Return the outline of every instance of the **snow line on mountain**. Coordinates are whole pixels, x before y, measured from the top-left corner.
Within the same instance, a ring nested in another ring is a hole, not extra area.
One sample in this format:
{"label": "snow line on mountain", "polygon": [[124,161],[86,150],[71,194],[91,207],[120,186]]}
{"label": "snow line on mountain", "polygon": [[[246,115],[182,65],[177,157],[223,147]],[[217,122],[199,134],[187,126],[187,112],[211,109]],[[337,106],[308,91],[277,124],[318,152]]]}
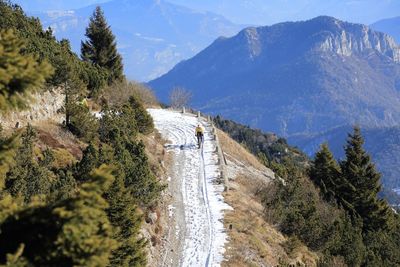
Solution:
{"label": "snow line on mountain", "polygon": [[[210,124],[202,118],[169,110],[155,109],[148,109],[154,120],[156,128],[169,143],[166,147],[170,149],[174,156],[175,172],[171,178],[180,180],[181,191],[185,217],[185,225],[180,225],[178,234],[183,236],[184,242],[179,264],[183,266],[220,266],[223,259],[227,237],[223,222],[224,210],[232,208],[224,202],[222,194],[225,187],[217,182],[220,173],[215,141],[211,132],[212,128]],[[205,128],[203,149],[198,149],[196,145],[195,128],[199,123]],[[175,216],[176,212],[171,212],[170,216]]]}

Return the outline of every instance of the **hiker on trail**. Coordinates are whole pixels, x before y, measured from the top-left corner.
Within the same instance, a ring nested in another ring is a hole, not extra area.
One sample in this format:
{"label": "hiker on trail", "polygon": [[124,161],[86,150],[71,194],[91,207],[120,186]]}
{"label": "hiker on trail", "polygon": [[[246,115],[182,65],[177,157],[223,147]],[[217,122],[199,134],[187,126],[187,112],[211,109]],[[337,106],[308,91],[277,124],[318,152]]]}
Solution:
{"label": "hiker on trail", "polygon": [[200,124],[196,127],[195,131],[195,135],[197,138],[198,144],[199,149],[201,147],[199,146],[203,143],[204,139],[204,131]]}

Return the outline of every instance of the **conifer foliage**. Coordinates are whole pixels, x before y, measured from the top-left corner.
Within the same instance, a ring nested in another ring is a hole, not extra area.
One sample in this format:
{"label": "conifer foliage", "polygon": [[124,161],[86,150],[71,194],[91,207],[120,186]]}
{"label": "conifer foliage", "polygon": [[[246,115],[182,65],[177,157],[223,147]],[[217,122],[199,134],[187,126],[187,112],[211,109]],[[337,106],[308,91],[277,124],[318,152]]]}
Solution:
{"label": "conifer foliage", "polygon": [[123,70],[122,59],[117,50],[115,38],[106,20],[103,12],[99,6],[97,6],[91,18],[88,26],[86,30],[86,37],[89,39],[81,43],[81,56],[83,60],[106,69],[108,70],[109,74],[108,82],[111,84],[114,81],[124,79]]}
{"label": "conifer foliage", "polygon": [[370,230],[377,230],[388,226],[389,221],[389,216],[391,212],[386,201],[379,199],[377,195],[381,189],[380,174],[376,171],[375,166],[371,161],[371,158],[363,148],[364,141],[359,127],[355,127],[353,134],[349,135],[345,149],[346,158],[341,163],[342,174],[346,181],[343,185],[341,193],[344,199],[353,206],[355,210],[362,219],[363,217],[364,228]]}
{"label": "conifer foliage", "polygon": [[321,145],[321,149],[317,152],[313,163],[314,163],[310,169],[310,176],[316,185],[320,188],[325,199],[329,201],[333,200],[338,196],[338,192],[342,184],[341,177],[340,168],[336,161],[327,144],[326,143]]}
{"label": "conifer foliage", "polygon": [[14,159],[2,160],[9,157],[8,147],[3,145],[12,140],[0,139],[0,165],[9,165],[3,171],[5,188],[0,193],[0,264],[18,264],[24,266],[145,266],[147,240],[139,236],[143,219],[139,207],[145,209],[155,203],[163,187],[151,171],[143,144],[137,139],[138,133],[150,133],[153,126],[152,120],[142,120],[145,110],[139,102],[128,102],[122,106],[105,111],[100,123],[104,135],[98,135],[88,146],[83,154],[83,158],[73,166],[55,170],[52,163],[54,156],[49,148],[42,151],[37,147],[35,130],[30,126],[25,129],[21,136]]}
{"label": "conifer foliage", "polygon": [[43,166],[35,159],[34,150],[34,143],[36,134],[32,126],[28,125],[25,131],[22,135],[22,141],[17,151],[18,156],[15,161],[14,165],[7,174],[6,187],[7,192],[14,196],[24,196],[24,201],[28,203],[33,196],[42,195],[49,195],[51,189],[52,183],[55,179],[55,175],[47,167]]}
{"label": "conifer foliage", "polygon": [[8,109],[11,107],[24,107],[25,105],[26,93],[41,86],[44,82],[52,73],[52,67],[46,62],[38,62],[36,57],[32,55],[23,55],[22,51],[25,49],[25,42],[14,34],[13,30],[10,29],[6,30],[0,30],[0,111]]}
{"label": "conifer foliage", "polygon": [[345,159],[340,162],[340,168],[326,144],[321,146],[321,150],[317,152],[310,171],[310,177],[320,189],[324,198],[330,200],[336,199],[337,203],[344,207],[354,216],[362,218],[364,231],[371,230],[379,230],[390,226],[391,222],[391,211],[386,201],[378,198],[378,194],[381,190],[380,175],[376,170],[369,155],[363,148],[364,141],[359,127],[354,127],[354,133],[349,135],[345,149]]}
{"label": "conifer foliage", "polygon": [[266,219],[279,227],[282,232],[305,243],[308,247],[320,253],[321,257],[318,266],[400,266],[400,217],[392,211],[388,204],[377,195],[380,190],[380,174],[376,170],[369,155],[363,148],[363,140],[359,127],[355,127],[353,133],[349,135],[345,149],[345,158],[339,164],[334,158],[327,144],[323,144],[307,168],[298,164],[291,158],[287,156],[283,157],[281,162],[276,163],[275,173],[286,182],[276,180],[261,192],[265,209]]}
{"label": "conifer foliage", "polygon": [[[48,62],[53,67],[54,71],[52,75],[46,76],[46,82],[51,85],[58,86],[63,86],[67,80],[73,69],[73,75],[89,90],[91,94],[96,94],[106,82],[107,78],[107,70],[98,66],[94,66],[88,62],[81,61],[75,54],[71,52],[69,42],[65,39],[58,42],[52,34],[52,29],[43,30],[41,23],[37,18],[31,17],[27,17],[21,8],[7,0],[0,0],[0,28],[3,32],[12,30],[15,35],[26,44],[23,50],[19,47],[22,56],[33,55],[34,59],[39,59],[39,64],[43,64],[43,62]],[[38,75],[42,70],[38,68]],[[26,59],[29,57],[23,57]]]}
{"label": "conifer foliage", "polygon": [[[109,76],[111,80],[123,78],[121,59],[116,52],[114,37],[106,24],[100,8],[94,15],[92,26],[105,26],[101,28],[88,30],[100,45],[94,54],[86,53],[87,62],[80,61],[70,50],[69,42],[65,40],[57,42],[50,31],[42,31],[39,20],[26,17],[20,8],[4,0],[0,0],[0,27],[13,28],[0,33],[0,110],[19,104],[16,98],[46,81],[53,85],[62,85],[65,95],[65,124],[76,136],[80,147],[88,145],[81,159],[66,148],[61,148],[54,142],[40,135],[44,131],[30,126],[23,129],[16,129],[12,136],[3,136],[0,124],[0,266],[145,266],[147,240],[140,236],[140,230],[143,222],[142,213],[155,203],[163,187],[150,168],[144,145],[139,139],[139,134],[152,133],[153,121],[139,99],[126,97],[118,106],[108,107],[104,106],[101,119],[94,118],[85,100],[89,88],[91,95],[97,94]],[[47,67],[46,58],[55,69],[55,74],[46,80]],[[114,46],[110,49],[103,49],[103,41]],[[24,49],[22,40],[26,40],[28,47]],[[103,30],[111,35],[105,36]],[[67,129],[59,127],[60,132]]]}
{"label": "conifer foliage", "polygon": [[[26,206],[21,206],[14,209],[9,216],[0,221],[1,228],[0,241],[0,262],[7,262],[6,254],[12,255],[20,250],[13,262],[30,263],[22,266],[107,266],[112,251],[119,244],[112,238],[113,230],[105,212],[108,205],[102,195],[105,190],[110,186],[114,179],[110,168],[104,166],[92,172],[90,181],[82,185],[80,191],[74,196],[63,201],[48,205],[42,202],[33,202]],[[4,198],[0,203],[4,203]]]}

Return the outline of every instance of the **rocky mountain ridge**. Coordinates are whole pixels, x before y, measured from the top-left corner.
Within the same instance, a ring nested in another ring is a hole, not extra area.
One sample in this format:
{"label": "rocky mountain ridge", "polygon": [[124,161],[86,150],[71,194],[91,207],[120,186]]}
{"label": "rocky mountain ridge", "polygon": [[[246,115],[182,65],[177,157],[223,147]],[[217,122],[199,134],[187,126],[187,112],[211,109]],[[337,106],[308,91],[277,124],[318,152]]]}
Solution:
{"label": "rocky mountain ridge", "polygon": [[[309,51],[331,52],[344,56],[350,56],[353,54],[362,54],[371,49],[384,55],[396,62],[400,62],[400,49],[392,37],[384,33],[375,31],[366,25],[350,23],[338,20],[332,17],[323,16],[307,21],[308,27],[306,30],[301,32],[301,35],[308,35],[310,43]],[[249,53],[260,56],[264,41],[267,43],[272,43],[274,38],[280,37],[277,31],[287,28],[293,28],[289,30],[295,30],[303,25],[297,22],[290,22],[277,24],[273,26],[257,27],[246,28],[243,33],[247,41],[250,49]],[[316,30],[320,26],[326,26],[320,31]],[[283,31],[280,34],[281,36],[288,33]]]}
{"label": "rocky mountain ridge", "polygon": [[400,44],[400,15],[396,17],[380,20],[370,25],[372,29],[384,32],[394,37],[398,44],[399,42]]}
{"label": "rocky mountain ridge", "polygon": [[168,101],[169,90],[178,85],[192,91],[194,96],[193,105],[203,111],[222,115],[246,124],[286,136],[297,133],[317,133],[337,126],[357,123],[362,125],[377,126],[393,126],[400,122],[400,50],[393,38],[383,33],[374,31],[364,25],[344,22],[331,17],[321,16],[308,21],[281,23],[271,26],[245,29],[232,38],[219,38],[214,43],[194,57],[178,64],[168,73],[149,83],[164,103]]}

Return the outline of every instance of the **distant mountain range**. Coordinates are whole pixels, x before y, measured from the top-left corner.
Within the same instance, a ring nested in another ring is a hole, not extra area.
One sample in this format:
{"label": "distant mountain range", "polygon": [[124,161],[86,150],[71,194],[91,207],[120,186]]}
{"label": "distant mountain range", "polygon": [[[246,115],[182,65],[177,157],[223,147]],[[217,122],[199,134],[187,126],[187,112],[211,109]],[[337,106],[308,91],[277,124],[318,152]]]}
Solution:
{"label": "distant mountain range", "polygon": [[[127,78],[144,81],[154,78],[166,72],[183,59],[191,57],[211,43],[216,38],[220,36],[231,36],[237,33],[243,26],[233,24],[222,16],[209,12],[200,12],[162,0],[115,0],[100,4],[110,25],[117,38],[119,50],[123,56]],[[80,53],[80,42],[84,37],[84,33],[94,9],[95,5],[83,8],[69,11],[57,11],[37,12],[32,14],[40,18],[45,27],[51,27],[55,33],[56,37],[69,39],[75,52]]]}
{"label": "distant mountain range", "polygon": [[369,26],[375,30],[384,32],[394,37],[398,44],[400,44],[400,16],[398,17],[397,17],[386,19],[381,20],[374,23]]}
{"label": "distant mountain range", "polygon": [[[56,37],[71,39],[72,48],[78,54],[80,50],[80,42],[84,37],[85,28],[96,4],[100,4],[104,8],[106,16],[110,23],[119,43],[119,50],[123,54],[127,77],[131,79],[146,81],[156,78],[171,69],[175,64],[184,59],[190,58],[203,49],[219,36],[232,36],[245,27],[233,23],[227,19],[212,12],[228,16],[235,21],[246,22],[254,24],[261,23],[266,24],[276,21],[307,18],[319,14],[328,14],[337,15],[355,21],[368,21],[382,14],[390,15],[400,9],[400,2],[390,0],[377,3],[371,0],[358,2],[347,0],[332,1],[302,0],[291,2],[280,0],[267,2],[259,0],[250,1],[232,0],[199,1],[191,0],[137,0],[133,1],[123,0],[92,0],[72,1],[12,0],[25,8],[31,14],[39,17],[46,28],[50,26],[54,29]],[[75,8],[89,5],[91,6],[77,9]],[[365,12],[355,12],[355,10],[365,10]]]}
{"label": "distant mountain range", "polygon": [[400,121],[400,49],[391,36],[372,30],[365,25],[348,23],[330,17],[322,16],[308,21],[282,23],[267,27],[248,28],[231,38],[220,38],[207,48],[194,57],[178,64],[169,72],[161,77],[150,82],[149,85],[154,88],[161,100],[166,101],[171,88],[178,86],[183,87],[193,92],[193,105],[201,110],[215,114],[221,114],[237,121],[287,136],[298,133],[309,134],[318,133],[341,125],[358,124],[371,126],[396,126]]}

